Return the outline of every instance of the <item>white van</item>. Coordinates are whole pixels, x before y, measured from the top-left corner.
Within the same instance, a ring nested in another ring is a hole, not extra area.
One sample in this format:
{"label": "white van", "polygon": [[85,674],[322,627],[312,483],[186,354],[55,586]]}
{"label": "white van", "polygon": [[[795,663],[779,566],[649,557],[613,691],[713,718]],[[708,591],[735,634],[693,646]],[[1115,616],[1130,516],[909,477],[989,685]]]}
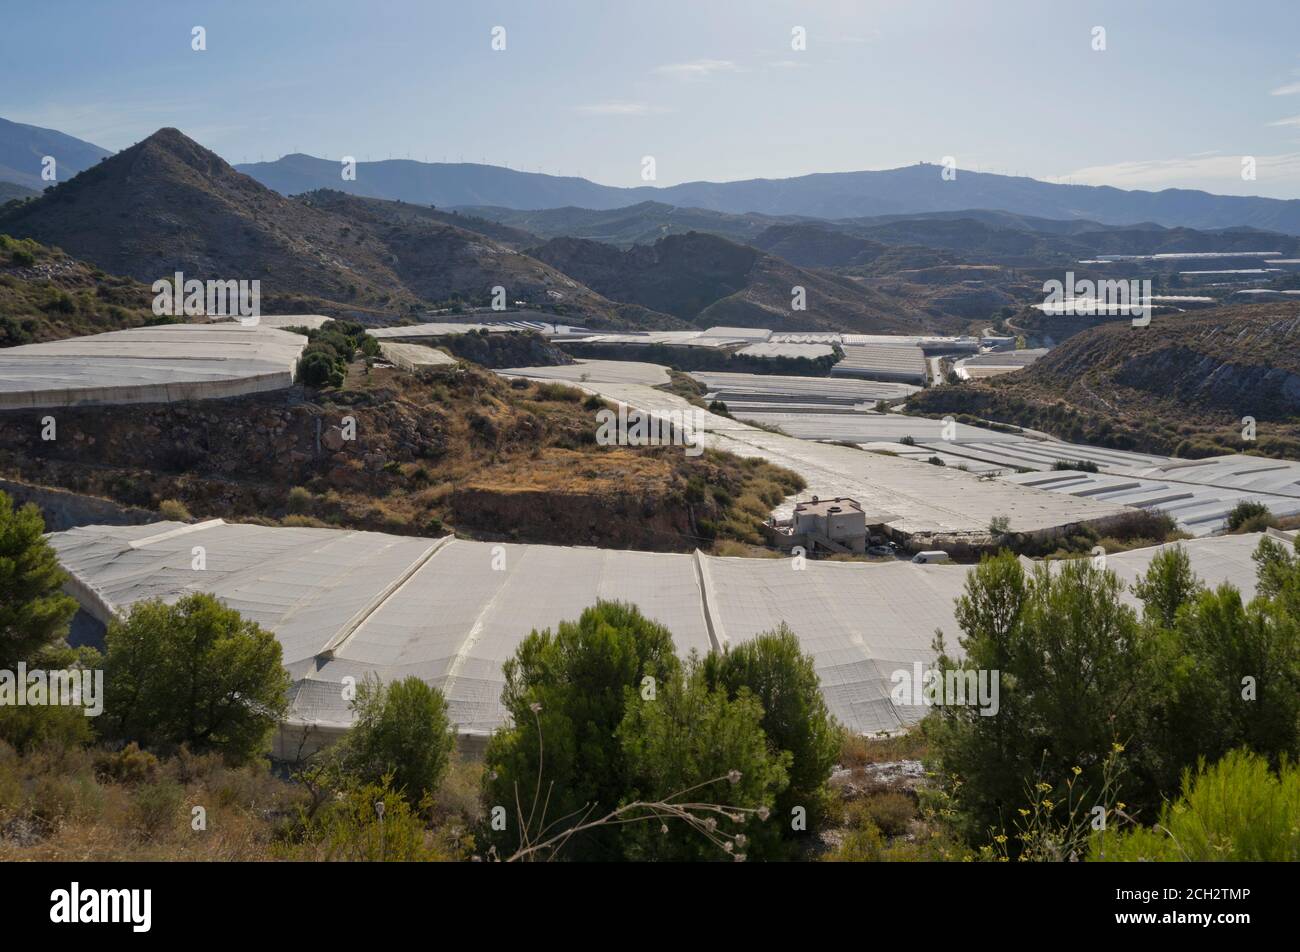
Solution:
{"label": "white van", "polygon": [[911,560],[914,563],[926,564],[933,563],[941,563],[949,561],[949,556],[947,552],[936,550],[918,552]]}

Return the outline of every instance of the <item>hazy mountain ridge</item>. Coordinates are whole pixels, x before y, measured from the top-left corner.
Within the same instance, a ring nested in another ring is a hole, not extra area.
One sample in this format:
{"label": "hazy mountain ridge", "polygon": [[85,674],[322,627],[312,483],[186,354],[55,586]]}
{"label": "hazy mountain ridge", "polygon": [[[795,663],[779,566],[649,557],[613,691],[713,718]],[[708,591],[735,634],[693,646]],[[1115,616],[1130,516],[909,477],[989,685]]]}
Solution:
{"label": "hazy mountain ridge", "polygon": [[925,163],[888,170],[819,173],[783,179],[757,179],[728,182],[690,182],[672,186],[614,187],[574,177],[560,177],[468,163],[424,163],[406,159],[357,163],[356,181],[342,182],[340,163],[297,154],[271,162],[253,163],[239,168],[285,195],[326,187],[340,188],[351,193],[442,206],[502,206],[519,210],[570,206],[606,211],[646,201],[730,213],[757,213],[772,216],[808,216],[826,219],[987,209],[1051,219],[1091,219],[1116,226],[1151,221],[1168,226],[1212,228],[1247,226],[1300,235],[1300,200],[1218,195],[1196,190],[1168,189],[1157,192],[1084,185],[1063,185],[1026,178],[959,170],[955,179],[943,180],[940,166]]}
{"label": "hazy mountain ridge", "polygon": [[32,198],[39,194],[37,190],[12,182],[4,181],[0,181],[0,205],[12,200]]}
{"label": "hazy mountain ridge", "polygon": [[1149,222],[1112,226],[1085,219],[1053,220],[984,209],[829,220],[825,219],[722,213],[696,208],[677,208],[657,202],[644,202],[618,209],[602,210],[572,208],[527,210],[481,207],[463,209],[468,214],[521,228],[545,238],[582,237],[628,247],[674,233],[707,232],[758,247],[802,267],[846,269],[854,274],[882,276],[900,268],[915,269],[962,262],[1023,267],[1072,265],[1082,259],[1104,254],[1145,254],[1218,251],[1278,251],[1287,257],[1300,253],[1300,238],[1248,227],[1207,230],[1164,226]]}
{"label": "hazy mountain ridge", "polygon": [[585,238],[625,247],[652,242],[671,234],[683,234],[693,231],[709,232],[743,243],[749,243],[766,229],[778,224],[801,219],[750,214],[731,214],[697,208],[679,207],[655,201],[646,201],[611,209],[595,209],[570,206],[546,209],[521,210],[495,206],[472,206],[460,208],[460,212],[527,230],[543,239],[562,237]]}
{"label": "hazy mountain ridge", "polygon": [[[111,154],[108,150],[59,131],[15,122],[0,118],[0,182],[13,183],[38,192],[53,183],[42,179],[43,161],[47,155],[55,159],[54,171],[58,181],[65,181]],[[0,201],[12,196],[0,191]]]}

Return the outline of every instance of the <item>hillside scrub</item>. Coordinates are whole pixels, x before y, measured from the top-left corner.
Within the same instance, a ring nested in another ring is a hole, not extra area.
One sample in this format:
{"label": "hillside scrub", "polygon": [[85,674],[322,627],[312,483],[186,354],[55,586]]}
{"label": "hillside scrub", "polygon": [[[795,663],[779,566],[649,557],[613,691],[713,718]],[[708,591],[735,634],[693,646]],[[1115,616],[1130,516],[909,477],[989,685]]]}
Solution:
{"label": "hillside scrub", "polygon": [[[40,441],[27,426],[0,427],[0,470],[35,484],[56,486],[151,509],[173,499],[198,519],[268,520],[415,535],[437,535],[452,527],[463,536],[573,545],[573,525],[587,526],[584,543],[682,552],[728,540],[762,545],[761,523],[775,506],[804,487],[798,475],[771,464],[713,451],[691,458],[678,447],[600,446],[596,440],[598,406],[574,388],[554,383],[509,382],[467,363],[446,373],[415,375],[385,368],[351,376],[346,389],[324,388],[306,402],[289,391],[211,402],[142,405],[125,415],[103,407],[72,407],[60,412],[60,431],[95,439]],[[355,440],[345,439],[343,417],[355,419]]]}
{"label": "hillside scrub", "polygon": [[1134,826],[1094,833],[1087,854],[1092,861],[1131,862],[1300,862],[1300,768],[1288,763],[1274,771],[1265,759],[1244,749],[1231,751],[1216,763],[1203,761],[1183,772],[1180,797],[1161,806],[1157,822],[1150,826]]}
{"label": "hillside scrub", "polygon": [[152,295],[147,285],[115,276],[30,239],[19,239],[0,233],[0,348],[123,329],[158,322],[151,309]]}
{"label": "hillside scrub", "polygon": [[439,341],[439,346],[444,347],[453,355],[490,369],[505,368],[566,365],[576,363],[571,356],[533,331],[521,332],[493,333],[483,329],[475,332],[449,335]]}

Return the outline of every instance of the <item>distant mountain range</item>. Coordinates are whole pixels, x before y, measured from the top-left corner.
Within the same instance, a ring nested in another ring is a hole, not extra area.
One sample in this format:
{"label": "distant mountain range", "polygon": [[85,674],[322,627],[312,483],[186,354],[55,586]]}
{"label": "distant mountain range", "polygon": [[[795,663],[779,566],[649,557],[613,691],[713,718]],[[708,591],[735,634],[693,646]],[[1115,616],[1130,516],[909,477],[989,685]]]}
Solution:
{"label": "distant mountain range", "polygon": [[[519,302],[606,326],[682,326],[674,317],[608,300],[572,278],[485,235],[443,223],[449,216],[427,208],[324,191],[289,199],[259,184],[175,129],[163,129],[29,201],[0,209],[0,233],[56,246],[111,273],[149,283],[177,272],[201,280],[259,280],[266,312],[317,312],[385,322],[418,314],[439,303],[489,304],[493,286],[505,286],[511,304]],[[488,231],[518,234],[488,221],[480,223]]]}
{"label": "distant mountain range", "polygon": [[[642,243],[689,230],[709,230],[742,241],[754,236],[755,215],[770,219],[764,226],[805,217],[830,220],[907,217],[981,210],[1031,223],[1031,230],[1069,232],[1071,221],[1082,220],[1113,226],[1145,224],[1202,229],[1248,227],[1300,236],[1300,200],[1218,195],[1196,190],[1170,189],[1154,192],[1100,186],[1060,185],[1027,178],[959,170],[954,180],[943,180],[940,166],[922,163],[892,170],[824,173],[787,178],[624,188],[602,185],[577,177],[556,176],[473,163],[425,163],[408,159],[357,163],[355,180],[343,180],[341,163],[299,153],[236,168],[286,197],[320,189],[467,211],[548,237],[555,236],[522,220],[509,221],[491,212],[544,210],[609,213],[648,203],[676,210],[676,221],[658,223],[657,231],[633,233],[620,213],[605,220],[606,233],[571,229],[563,233],[623,244]],[[109,155],[108,150],[57,131],[0,119],[0,180],[39,191],[49,184],[41,179],[41,161],[47,154],[57,160],[59,181],[64,181]],[[706,229],[691,220],[697,210],[749,217],[720,229],[717,221]]]}
{"label": "distant mountain range", "polygon": [[326,187],[356,194],[446,207],[495,206],[527,210],[570,207],[607,211],[647,201],[720,212],[833,219],[987,209],[1056,220],[1089,219],[1114,226],[1145,222],[1205,229],[1245,226],[1300,235],[1300,201],[1217,195],[1177,188],[1154,192],[1098,186],[1052,184],[1028,178],[959,170],[954,180],[944,180],[939,166],[924,163],[890,170],[815,174],[783,179],[757,179],[722,183],[694,182],[665,187],[646,186],[627,188],[600,185],[581,178],[553,176],[470,163],[424,163],[407,159],[357,163],[355,181],[343,181],[341,163],[296,153],[275,161],[238,166],[240,170],[287,196]]}
{"label": "distant mountain range", "polygon": [[[412,203],[367,198],[325,188],[289,199],[268,189],[174,129],[164,129],[31,200],[0,209],[0,232],[58,247],[110,273],[149,283],[177,272],[201,280],[260,280],[267,313],[306,310],[378,321],[417,316],[431,307],[488,304],[493,286],[505,287],[510,304],[542,309],[575,321],[604,327],[665,328],[744,323],[775,327],[806,326],[869,332],[961,326],[953,311],[921,312],[917,299],[874,289],[850,277],[800,268],[748,245],[705,233],[678,234],[625,252],[611,245],[567,237],[544,242],[530,233],[474,216],[452,214]],[[792,289],[805,288],[807,311],[792,311]]]}
{"label": "distant mountain range", "polygon": [[[41,190],[53,183],[42,178],[43,163],[46,156],[55,158],[54,170],[58,181],[66,181],[110,154],[108,150],[57,131],[13,122],[0,118],[0,182],[13,183],[35,191]],[[24,195],[0,193],[0,201]]]}
{"label": "distant mountain range", "polygon": [[[456,210],[325,187],[288,197],[240,172],[175,129],[165,129],[33,197],[0,207],[0,232],[62,249],[97,268],[148,283],[178,271],[201,280],[260,280],[266,313],[312,311],[383,323],[436,310],[488,305],[494,287],[505,287],[509,305],[544,310],[572,322],[607,328],[663,328],[733,324],[867,332],[957,332],[1033,301],[1043,279],[1039,271],[1066,268],[1097,254],[1149,254],[1171,251],[1273,251],[1300,258],[1300,238],[1251,228],[1201,230],[1144,222],[1114,226],[1083,218],[1064,220],[989,209],[825,219],[687,208],[646,201],[615,209],[554,208],[525,211],[478,205]],[[791,309],[795,287],[805,289],[807,311]]]}
{"label": "distant mountain range", "polygon": [[1085,219],[1053,220],[993,210],[974,210],[828,220],[801,217],[727,213],[644,202],[618,209],[596,210],[569,207],[538,210],[517,210],[488,206],[467,207],[447,214],[447,220],[477,231],[484,218],[535,237],[533,244],[556,237],[584,238],[624,247],[652,243],[668,235],[707,232],[760,248],[801,267],[851,269],[853,274],[875,274],[877,264],[914,268],[956,262],[952,256],[1015,267],[1058,267],[1103,254],[1139,255],[1172,252],[1230,252],[1275,251],[1287,257],[1300,256],[1300,238],[1249,228],[1198,230],[1146,222],[1117,226]]}

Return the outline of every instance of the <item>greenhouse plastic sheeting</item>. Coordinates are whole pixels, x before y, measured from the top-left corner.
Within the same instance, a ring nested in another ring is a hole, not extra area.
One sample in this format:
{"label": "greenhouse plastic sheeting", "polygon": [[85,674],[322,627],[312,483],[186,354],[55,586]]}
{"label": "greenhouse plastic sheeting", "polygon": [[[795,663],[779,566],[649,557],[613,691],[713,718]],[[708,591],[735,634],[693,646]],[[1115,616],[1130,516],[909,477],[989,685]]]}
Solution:
{"label": "greenhouse plastic sheeting", "polygon": [[[860,733],[895,730],[922,717],[924,708],[896,706],[889,697],[893,674],[932,660],[935,629],[944,631],[951,651],[956,651],[955,600],[963,590],[967,567],[949,564],[807,562],[800,571],[793,560],[738,559],[681,554],[414,538],[359,531],[231,525],[217,520],[205,523],[82,527],[48,537],[71,576],[68,588],[89,612],[106,619],[149,597],[172,602],[193,591],[207,591],[276,634],[293,682],[291,722],[341,728],[352,719],[343,691],[344,679],[418,677],[444,690],[451,719],[463,734],[484,735],[504,723],[501,667],[528,634],[574,618],[600,598],[628,601],[671,630],[679,655],[740,644],[785,622],[814,660],[829,708],[842,723]],[[1255,534],[1186,541],[1194,570],[1212,586],[1225,581],[1253,594]],[[1128,583],[1139,577],[1157,548],[1110,555],[1108,565]],[[205,567],[195,568],[196,546],[203,552]]]}
{"label": "greenhouse plastic sheeting", "polygon": [[307,339],[303,336],[269,327],[221,323],[200,325],[180,324],[142,327],[0,350],[0,409],[69,406],[83,404],[119,404],[227,397],[291,387],[294,367]]}

